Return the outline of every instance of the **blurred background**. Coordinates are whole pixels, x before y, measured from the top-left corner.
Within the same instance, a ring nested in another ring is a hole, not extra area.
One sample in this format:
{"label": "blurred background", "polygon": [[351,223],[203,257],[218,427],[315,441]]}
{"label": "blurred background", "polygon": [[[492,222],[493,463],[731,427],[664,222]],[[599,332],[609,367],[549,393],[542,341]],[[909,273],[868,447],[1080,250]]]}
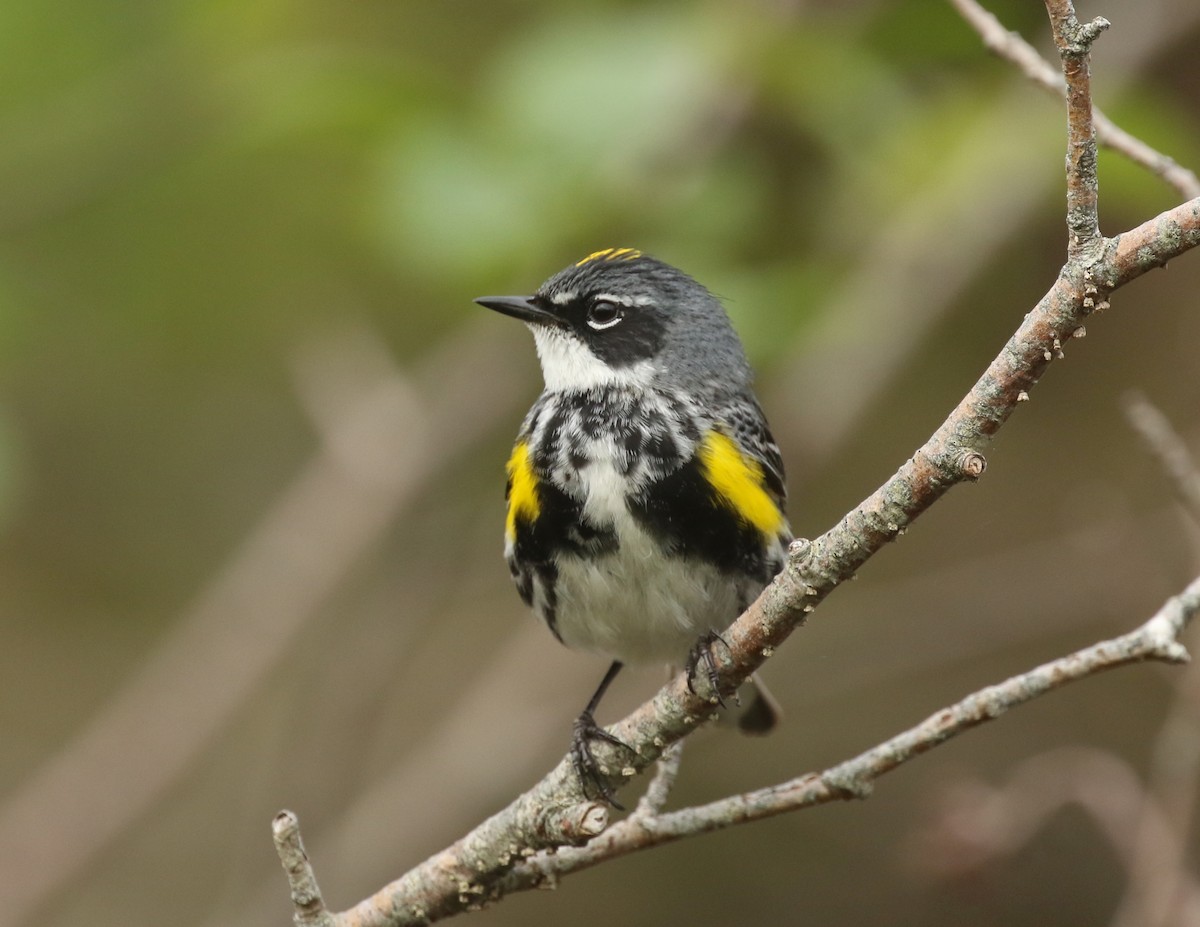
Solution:
{"label": "blurred background", "polygon": [[[563,265],[603,246],[637,246],[689,271],[723,298],[759,373],[759,393],[786,454],[796,533],[815,537],[888,477],[955,405],[1053,279],[1065,256],[1063,107],[989,53],[947,2],[663,2],[129,2],[68,0],[0,6],[0,678],[0,924],[260,925],[289,923],[290,907],[268,828],[279,807],[297,811],[329,905],[342,910],[444,846],[534,782],[564,754],[572,721],[607,664],[560,648],[519,603],[501,558],[503,460],[541,378],[527,331],[470,303],[481,293],[526,292]],[[788,714],[779,734],[758,742],[711,730],[689,741],[673,805],[705,801],[821,768],[855,754],[977,688],[1140,623],[1198,572],[1200,535],[1122,412],[1122,395],[1139,388],[1200,453],[1200,253],[1122,289],[1000,434],[981,483],[955,491],[827,602],[765,669]],[[1140,899],[1196,877],[1194,810],[1200,683],[1183,669],[1127,668],[1054,693],[889,775],[869,802],[825,807],[620,860],[472,917],[478,924],[694,923],[963,925],[1154,923]],[[1189,167],[1200,167],[1200,6],[1187,0],[1080,6],[1113,22],[1094,55],[1096,99],[1120,124]],[[1180,201],[1177,192],[1116,155],[1100,155],[1102,231],[1113,235]],[[1042,4],[995,0],[1001,21],[1052,52]],[[663,677],[649,670],[619,679],[601,721],[649,697]]]}

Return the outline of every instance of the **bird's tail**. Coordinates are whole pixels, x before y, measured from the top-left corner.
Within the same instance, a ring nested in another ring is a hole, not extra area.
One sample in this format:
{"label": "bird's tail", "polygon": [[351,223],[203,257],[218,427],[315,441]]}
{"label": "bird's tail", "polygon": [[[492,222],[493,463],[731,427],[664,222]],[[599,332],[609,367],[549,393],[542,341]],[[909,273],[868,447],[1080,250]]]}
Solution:
{"label": "bird's tail", "polygon": [[770,733],[782,719],[782,709],[777,701],[765,686],[758,674],[753,674],[739,690],[741,706],[732,712],[738,728],[742,733],[749,735],[764,735]]}

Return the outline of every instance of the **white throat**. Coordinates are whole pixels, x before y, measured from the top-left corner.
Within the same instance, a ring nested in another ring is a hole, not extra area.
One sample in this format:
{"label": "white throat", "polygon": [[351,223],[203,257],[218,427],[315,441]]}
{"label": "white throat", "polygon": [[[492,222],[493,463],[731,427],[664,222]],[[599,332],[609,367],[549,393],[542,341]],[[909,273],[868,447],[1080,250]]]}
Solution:
{"label": "white throat", "polygon": [[648,386],[653,374],[651,361],[643,360],[622,368],[613,368],[595,356],[582,341],[562,329],[530,324],[543,373],[546,389],[552,392],[580,391],[603,386]]}

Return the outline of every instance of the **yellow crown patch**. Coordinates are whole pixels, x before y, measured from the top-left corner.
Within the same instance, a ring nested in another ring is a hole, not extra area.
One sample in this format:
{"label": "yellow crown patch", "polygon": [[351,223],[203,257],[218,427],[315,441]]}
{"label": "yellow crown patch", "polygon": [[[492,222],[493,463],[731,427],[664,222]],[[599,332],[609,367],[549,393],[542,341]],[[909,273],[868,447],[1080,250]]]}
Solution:
{"label": "yellow crown patch", "polygon": [[607,261],[632,260],[642,256],[642,252],[632,248],[607,248],[590,254],[575,264],[576,268],[595,261]]}

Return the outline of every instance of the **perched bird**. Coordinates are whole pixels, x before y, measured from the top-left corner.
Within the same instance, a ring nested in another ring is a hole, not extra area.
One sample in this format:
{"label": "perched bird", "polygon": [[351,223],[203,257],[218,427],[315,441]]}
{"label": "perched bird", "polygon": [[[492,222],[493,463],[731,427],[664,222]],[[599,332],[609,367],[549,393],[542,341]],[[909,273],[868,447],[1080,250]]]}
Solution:
{"label": "perched bird", "polygon": [[[719,300],[688,275],[633,248],[611,248],[593,253],[549,278],[532,296],[483,296],[475,302],[526,323],[533,335],[546,387],[525,418],[507,466],[505,555],[519,594],[563,645],[612,658],[607,674],[574,725],[571,754],[584,791],[617,804],[592,752],[596,739],[624,745],[597,725],[592,714],[622,665],[656,662],[687,666],[690,682],[700,664],[715,684],[714,645],[720,646],[720,635],[782,567],[791,535],[784,511],[786,494],[782,458],[751,387],[752,374],[742,346]],[[745,731],[761,734],[775,725],[778,711],[760,686],[737,723]]]}

